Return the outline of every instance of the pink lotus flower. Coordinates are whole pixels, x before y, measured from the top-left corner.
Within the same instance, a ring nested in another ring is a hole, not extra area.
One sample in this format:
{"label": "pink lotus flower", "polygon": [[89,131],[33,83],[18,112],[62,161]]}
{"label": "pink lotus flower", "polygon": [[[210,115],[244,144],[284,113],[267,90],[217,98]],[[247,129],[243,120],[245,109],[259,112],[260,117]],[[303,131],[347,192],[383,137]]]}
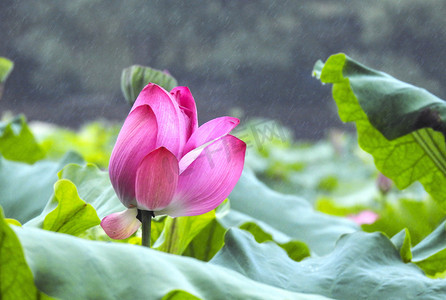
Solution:
{"label": "pink lotus flower", "polygon": [[222,117],[214,119],[198,127],[196,106],[192,95],[187,87],[176,87],[169,93],[156,84],[149,84],[140,93],[123,125],[112,153],[109,166],[109,173],[112,184],[119,198],[127,210],[105,216],[100,225],[111,238],[122,239],[129,237],[142,225],[137,218],[138,210],[152,211],[154,215],[169,215],[173,217],[199,215],[214,209],[229,195],[240,177],[244,163],[246,144],[228,133],[239,124],[239,120],[231,117]]}
{"label": "pink lotus flower", "polygon": [[347,216],[350,219],[359,225],[367,224],[369,225],[374,223],[379,217],[379,215],[374,212],[370,210],[364,210],[357,214]]}

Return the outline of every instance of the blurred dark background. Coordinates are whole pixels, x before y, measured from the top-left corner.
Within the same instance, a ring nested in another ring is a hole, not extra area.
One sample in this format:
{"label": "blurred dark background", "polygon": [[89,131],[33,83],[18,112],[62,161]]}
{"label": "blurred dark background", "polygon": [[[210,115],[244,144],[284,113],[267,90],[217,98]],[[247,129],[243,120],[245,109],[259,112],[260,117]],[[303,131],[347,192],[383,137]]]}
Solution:
{"label": "blurred dark background", "polygon": [[200,124],[216,116],[235,114],[247,118],[257,116],[277,119],[294,130],[296,138],[314,139],[323,137],[328,129],[334,127],[346,128],[338,119],[328,86],[323,86],[311,76],[313,66],[317,59],[325,60],[331,54],[343,52],[365,64],[387,72],[398,78],[425,88],[441,97],[446,96],[444,47],[446,43],[445,0],[372,0],[362,1],[316,0],[285,1],[247,0],[242,1],[216,0],[201,1],[85,0],[66,1],[50,0],[1,0],[0,5],[0,55],[15,61],[15,68],[6,83],[4,94],[0,102],[0,114],[8,111],[25,114],[29,120],[41,120],[75,128],[90,120],[100,118],[122,121],[129,110],[120,91],[120,75],[122,69],[133,64],[140,64],[167,70],[183,85],[189,86],[198,104]]}

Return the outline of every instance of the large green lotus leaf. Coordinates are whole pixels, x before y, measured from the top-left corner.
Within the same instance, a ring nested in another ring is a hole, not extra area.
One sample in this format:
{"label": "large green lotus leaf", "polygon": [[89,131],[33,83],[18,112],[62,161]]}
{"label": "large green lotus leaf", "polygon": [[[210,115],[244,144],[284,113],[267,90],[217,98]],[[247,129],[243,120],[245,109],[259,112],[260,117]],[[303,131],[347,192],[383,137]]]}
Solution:
{"label": "large green lotus leaf", "polygon": [[[292,240],[285,243],[277,243],[281,248],[285,250],[290,258],[296,261],[300,261],[306,257],[310,256],[310,252],[308,248],[305,243],[298,241]],[[261,243],[269,241],[274,241],[273,236],[262,229],[257,223],[252,222],[248,222],[241,225],[240,228],[247,231],[251,233],[256,241],[256,242]]]}
{"label": "large green lotus leaf", "polygon": [[168,217],[164,224],[164,228],[156,244],[152,247],[161,251],[173,254],[181,255],[187,248],[193,239],[213,221],[215,220],[215,211],[211,211],[203,215],[179,217],[175,218]]}
{"label": "large green lotus leaf", "polygon": [[377,168],[385,175],[393,180],[399,189],[404,189],[415,181],[421,182],[427,191],[442,205],[446,207],[446,148],[444,136],[446,132],[446,103],[442,100],[424,90],[398,80],[386,74],[366,67],[358,63],[341,53],[331,56],[324,65],[319,61],[315,67],[314,73],[324,83],[333,83],[333,97],[337,104],[341,120],[345,122],[356,122],[358,133],[358,141],[361,147],[374,157]]}
{"label": "large green lotus leaf", "polygon": [[227,198],[223,203],[218,206],[212,214],[213,218],[207,224],[190,242],[185,250],[181,255],[193,257],[203,261],[208,261],[223,247],[224,243],[224,236],[227,229],[222,225],[222,220],[230,211],[230,202]]}
{"label": "large green lotus leaf", "polygon": [[36,287],[33,280],[33,275],[25,259],[23,250],[19,240],[14,232],[5,221],[3,217],[3,212],[0,206],[0,289],[0,299],[10,300],[23,299],[51,299],[39,291]]}
{"label": "large green lotus leaf", "polygon": [[178,85],[176,79],[166,71],[157,70],[152,68],[138,65],[133,65],[123,70],[121,76],[121,89],[125,98],[130,105],[133,105],[137,97],[143,88],[149,83],[153,83],[157,84],[161,86],[168,91],[172,90],[172,89]]}
{"label": "large green lotus leaf", "polygon": [[[74,184],[78,194],[79,198],[87,204],[91,205],[96,210],[97,216],[101,219],[112,212],[122,211],[126,209],[118,199],[109,179],[108,172],[102,171],[99,168],[92,164],[81,165],[75,164],[68,164],[57,174],[60,180],[64,179],[68,180]],[[41,214],[26,224],[24,225],[42,228],[44,220],[49,213],[56,209],[58,202],[51,198],[41,213]]]}
{"label": "large green lotus leaf", "polygon": [[10,121],[6,123],[4,122],[0,122],[0,154],[5,158],[9,160],[24,162],[31,164],[41,159],[46,155],[35,139],[26,122],[25,117],[20,115],[14,118]]}
{"label": "large green lotus leaf", "polygon": [[[13,69],[14,65],[14,63],[10,60],[4,57],[0,57],[0,84],[2,84],[6,80]],[[0,96],[1,98],[1,94]]]}
{"label": "large green lotus leaf", "polygon": [[188,245],[188,246],[182,254],[182,255],[192,257],[204,261],[208,261],[223,247],[224,243],[224,236],[227,229],[222,226],[219,219],[215,218],[210,221],[192,240]]}
{"label": "large green lotus leaf", "polygon": [[[321,255],[328,253],[333,249],[336,241],[341,235],[359,230],[359,227],[351,221],[346,219],[328,215],[315,211],[308,201],[296,196],[282,194],[270,189],[256,178],[252,171],[245,169],[239,181],[229,197],[231,201],[231,209],[236,211],[233,213],[229,213],[226,219],[228,226],[239,226],[246,222],[254,221],[255,222],[260,221],[270,226],[293,240],[298,240],[303,242],[308,245],[312,252]],[[243,214],[237,214],[238,211]]]}
{"label": "large green lotus leaf", "polygon": [[295,262],[288,257],[284,250],[272,243],[257,244],[249,234],[232,228],[226,235],[224,248],[209,262],[238,272],[256,281],[297,292],[318,294],[337,299],[446,299],[446,281],[430,279],[424,275],[423,271],[413,264],[405,264],[401,259],[399,252],[388,238],[380,233],[370,233],[358,232],[342,236],[331,253],[322,257],[311,257],[299,262]]}
{"label": "large green lotus leaf", "polygon": [[434,275],[438,273],[443,273],[446,269],[446,221],[441,224],[441,225],[422,241],[413,248],[412,249],[412,261],[422,268],[426,273],[430,275]]}
{"label": "large green lotus leaf", "polygon": [[100,219],[113,212],[123,211],[125,208],[118,198],[111,184],[108,172],[100,170],[99,168],[92,164],[88,164],[83,166],[74,164],[68,165],[58,173],[60,179],[67,179],[71,181],[76,185],[80,198],[94,207]]}
{"label": "large green lotus leaf", "polygon": [[47,161],[43,160],[31,165],[25,163],[9,161],[0,157],[0,204],[3,208],[6,217],[15,219],[23,224],[40,214],[51,197],[53,190],[53,186],[57,179],[57,172],[63,168],[66,164],[74,162],[78,163],[82,163],[82,158],[71,152],[58,162]]}
{"label": "large green lotus leaf", "polygon": [[55,183],[53,199],[51,200],[56,206],[45,218],[43,222],[43,229],[69,234],[77,235],[92,227],[100,224],[100,220],[92,206],[79,198],[76,187],[72,182],[66,179],[61,179]]}
{"label": "large green lotus leaf", "polygon": [[[289,256],[295,260],[300,260],[310,255],[308,247],[302,242],[294,240],[263,222],[230,209],[229,201],[226,201],[216,209],[215,212],[208,213],[212,218],[207,217],[206,227],[199,226],[206,220],[200,220],[200,216],[192,217],[197,219],[189,228],[187,235],[176,234],[180,237],[176,243],[182,244],[188,242],[188,246],[182,255],[193,257],[204,261],[208,261],[224,246],[224,235],[229,228],[240,225],[240,228],[251,233],[259,243],[267,241],[273,241],[286,250]],[[194,225],[195,222],[199,223]]]}
{"label": "large green lotus leaf", "polygon": [[28,227],[21,228],[13,228],[19,239],[25,252],[25,257],[34,275],[34,280],[38,289],[53,297],[64,299],[160,299],[167,294],[178,289],[202,299],[327,299],[321,296],[288,291],[252,280],[232,270],[186,257],[173,255],[139,246],[117,243],[110,243],[85,240],[68,235]]}

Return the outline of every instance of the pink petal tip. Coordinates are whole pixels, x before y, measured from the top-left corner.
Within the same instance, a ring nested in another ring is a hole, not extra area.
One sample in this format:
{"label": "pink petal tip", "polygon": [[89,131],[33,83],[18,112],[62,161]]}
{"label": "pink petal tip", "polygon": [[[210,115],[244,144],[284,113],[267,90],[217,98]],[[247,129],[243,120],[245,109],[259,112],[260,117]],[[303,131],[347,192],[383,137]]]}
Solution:
{"label": "pink petal tip", "polygon": [[131,236],[141,226],[141,222],[136,218],[137,214],[137,208],[131,208],[124,211],[111,214],[103,218],[101,222],[101,226],[109,237],[113,239],[125,239]]}

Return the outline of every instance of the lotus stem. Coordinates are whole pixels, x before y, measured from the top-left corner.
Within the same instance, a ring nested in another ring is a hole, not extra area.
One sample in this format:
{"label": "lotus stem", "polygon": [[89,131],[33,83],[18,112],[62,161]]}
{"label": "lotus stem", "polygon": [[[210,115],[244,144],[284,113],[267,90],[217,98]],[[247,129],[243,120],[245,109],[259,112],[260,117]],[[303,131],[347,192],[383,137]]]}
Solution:
{"label": "lotus stem", "polygon": [[151,245],[151,222],[152,218],[154,215],[152,211],[141,210],[140,213],[141,213],[142,231],[142,240],[141,242],[142,246],[149,247],[150,249]]}

